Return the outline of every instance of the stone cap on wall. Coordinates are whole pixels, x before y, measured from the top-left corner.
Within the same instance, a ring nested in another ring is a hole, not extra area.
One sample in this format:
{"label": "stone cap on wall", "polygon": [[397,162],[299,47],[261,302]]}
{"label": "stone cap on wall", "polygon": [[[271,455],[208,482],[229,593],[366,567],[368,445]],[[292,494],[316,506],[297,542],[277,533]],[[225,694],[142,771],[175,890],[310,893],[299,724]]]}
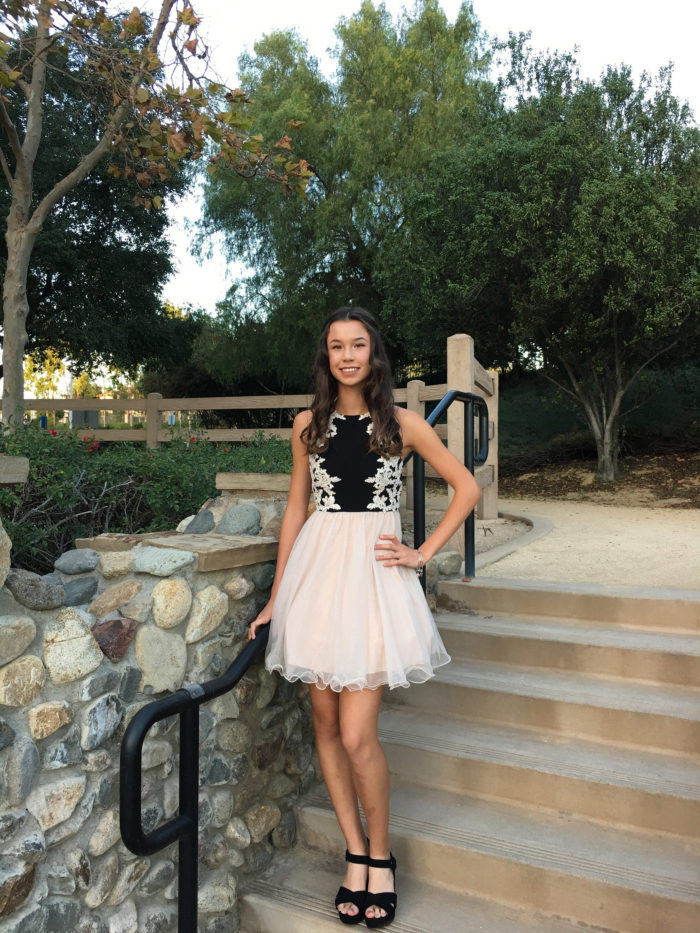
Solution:
{"label": "stone cap on wall", "polygon": [[247,535],[230,535],[214,533],[202,534],[191,534],[170,531],[135,534],[104,533],[96,537],[76,539],[75,548],[90,548],[100,552],[111,551],[126,551],[140,545],[189,551],[198,556],[198,571],[224,570],[276,560],[278,542],[275,538]]}
{"label": "stone cap on wall", "polygon": [[218,472],[216,476],[216,489],[223,491],[228,491],[247,498],[286,498],[289,492],[291,477],[290,473],[256,473]]}
{"label": "stone cap on wall", "polygon": [[18,483],[23,483],[27,481],[29,469],[29,461],[27,457],[0,455],[0,485],[12,485]]}

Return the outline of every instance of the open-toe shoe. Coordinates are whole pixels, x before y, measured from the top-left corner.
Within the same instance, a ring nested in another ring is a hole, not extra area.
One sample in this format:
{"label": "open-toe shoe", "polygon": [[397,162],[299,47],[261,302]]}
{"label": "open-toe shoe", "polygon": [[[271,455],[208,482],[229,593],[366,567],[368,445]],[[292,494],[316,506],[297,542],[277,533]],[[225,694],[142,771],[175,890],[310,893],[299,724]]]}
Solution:
{"label": "open-toe shoe", "polygon": [[[379,928],[389,924],[394,920],[397,903],[396,891],[375,893],[368,890],[366,895],[365,910],[371,907],[380,909],[385,911],[387,915],[369,918],[365,915],[365,920],[367,928]],[[392,853],[388,859],[378,859],[368,858],[368,864],[370,868],[386,868],[391,869],[395,881],[397,862]]]}
{"label": "open-toe shoe", "polygon": [[[335,899],[335,906],[337,910],[339,905],[345,903],[353,903],[358,909],[358,913],[353,915],[342,912],[338,909],[338,916],[342,923],[349,925],[361,923],[365,918],[364,914],[366,899],[366,889],[356,891],[352,891],[342,885],[339,889]],[[353,863],[367,865],[369,864],[369,855],[355,855],[346,850],[345,855],[345,860]]]}

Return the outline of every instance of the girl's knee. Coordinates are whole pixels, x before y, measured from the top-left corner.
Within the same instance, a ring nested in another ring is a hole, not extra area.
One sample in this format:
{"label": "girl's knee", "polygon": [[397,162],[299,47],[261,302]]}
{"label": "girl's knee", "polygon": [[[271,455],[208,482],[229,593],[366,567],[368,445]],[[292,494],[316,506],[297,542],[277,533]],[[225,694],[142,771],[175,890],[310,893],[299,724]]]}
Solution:
{"label": "girl's knee", "polygon": [[316,740],[321,742],[338,741],[340,737],[340,729],[337,719],[314,716],[314,728]]}
{"label": "girl's knee", "polygon": [[345,730],[341,733],[341,739],[346,752],[351,761],[357,765],[361,765],[372,759],[380,749],[379,743],[376,735],[360,732],[351,729]]}

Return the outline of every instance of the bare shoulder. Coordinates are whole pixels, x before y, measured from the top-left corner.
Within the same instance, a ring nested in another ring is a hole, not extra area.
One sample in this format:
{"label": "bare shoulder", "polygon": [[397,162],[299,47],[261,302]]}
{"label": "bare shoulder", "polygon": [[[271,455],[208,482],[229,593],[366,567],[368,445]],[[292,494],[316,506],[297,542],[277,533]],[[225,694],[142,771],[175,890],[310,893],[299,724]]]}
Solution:
{"label": "bare shoulder", "polygon": [[308,426],[312,418],[312,412],[310,408],[299,412],[295,417],[293,423],[293,429],[294,433],[299,434],[304,428]]}
{"label": "bare shoulder", "polygon": [[399,425],[405,446],[412,446],[411,439],[427,430],[431,430],[425,419],[416,412],[412,410],[395,406],[394,413]]}
{"label": "bare shoulder", "polygon": [[410,426],[426,422],[416,411],[396,406],[394,408],[394,414],[402,428],[405,424]]}
{"label": "bare shoulder", "polygon": [[405,457],[409,452],[416,449],[416,444],[421,436],[426,432],[430,433],[432,429],[426,420],[419,415],[417,411],[412,411],[408,408],[400,408],[397,404],[394,407],[394,415],[399,424],[403,446],[402,456]]}

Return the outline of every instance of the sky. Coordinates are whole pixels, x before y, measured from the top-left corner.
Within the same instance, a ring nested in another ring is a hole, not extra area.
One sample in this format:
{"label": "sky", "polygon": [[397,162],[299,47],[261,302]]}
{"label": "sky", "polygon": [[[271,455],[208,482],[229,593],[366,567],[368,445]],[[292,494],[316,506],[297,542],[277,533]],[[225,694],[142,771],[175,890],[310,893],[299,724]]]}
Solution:
{"label": "sky", "polygon": [[[673,93],[690,103],[697,120],[700,115],[700,71],[696,40],[700,29],[700,4],[689,0],[600,0],[572,3],[565,0],[474,0],[474,10],[484,30],[493,37],[506,38],[509,32],[532,32],[531,43],[536,50],[572,50],[576,45],[583,78],[597,78],[610,63],[630,65],[637,79],[643,70],[654,74],[671,60],[674,64]],[[202,19],[200,30],[211,46],[213,67],[225,84],[236,86],[238,56],[265,34],[274,30],[293,28],[307,41],[310,52],[318,58],[323,71],[331,75],[335,67],[330,53],[336,42],[334,29],[340,18],[357,12],[362,0],[309,0],[303,5],[284,0],[267,0],[263,3],[235,0],[193,0],[194,9]],[[163,297],[178,305],[191,304],[212,313],[241,269],[228,267],[219,249],[212,258],[201,264],[188,251],[192,235],[187,223],[196,221],[199,211],[197,200],[191,196],[169,213],[172,218],[171,236],[177,270],[165,286]],[[385,6],[395,17],[414,4],[400,0],[385,0]],[[453,23],[460,6],[460,0],[441,0],[448,19]],[[155,0],[148,0],[144,8],[159,6]]]}

